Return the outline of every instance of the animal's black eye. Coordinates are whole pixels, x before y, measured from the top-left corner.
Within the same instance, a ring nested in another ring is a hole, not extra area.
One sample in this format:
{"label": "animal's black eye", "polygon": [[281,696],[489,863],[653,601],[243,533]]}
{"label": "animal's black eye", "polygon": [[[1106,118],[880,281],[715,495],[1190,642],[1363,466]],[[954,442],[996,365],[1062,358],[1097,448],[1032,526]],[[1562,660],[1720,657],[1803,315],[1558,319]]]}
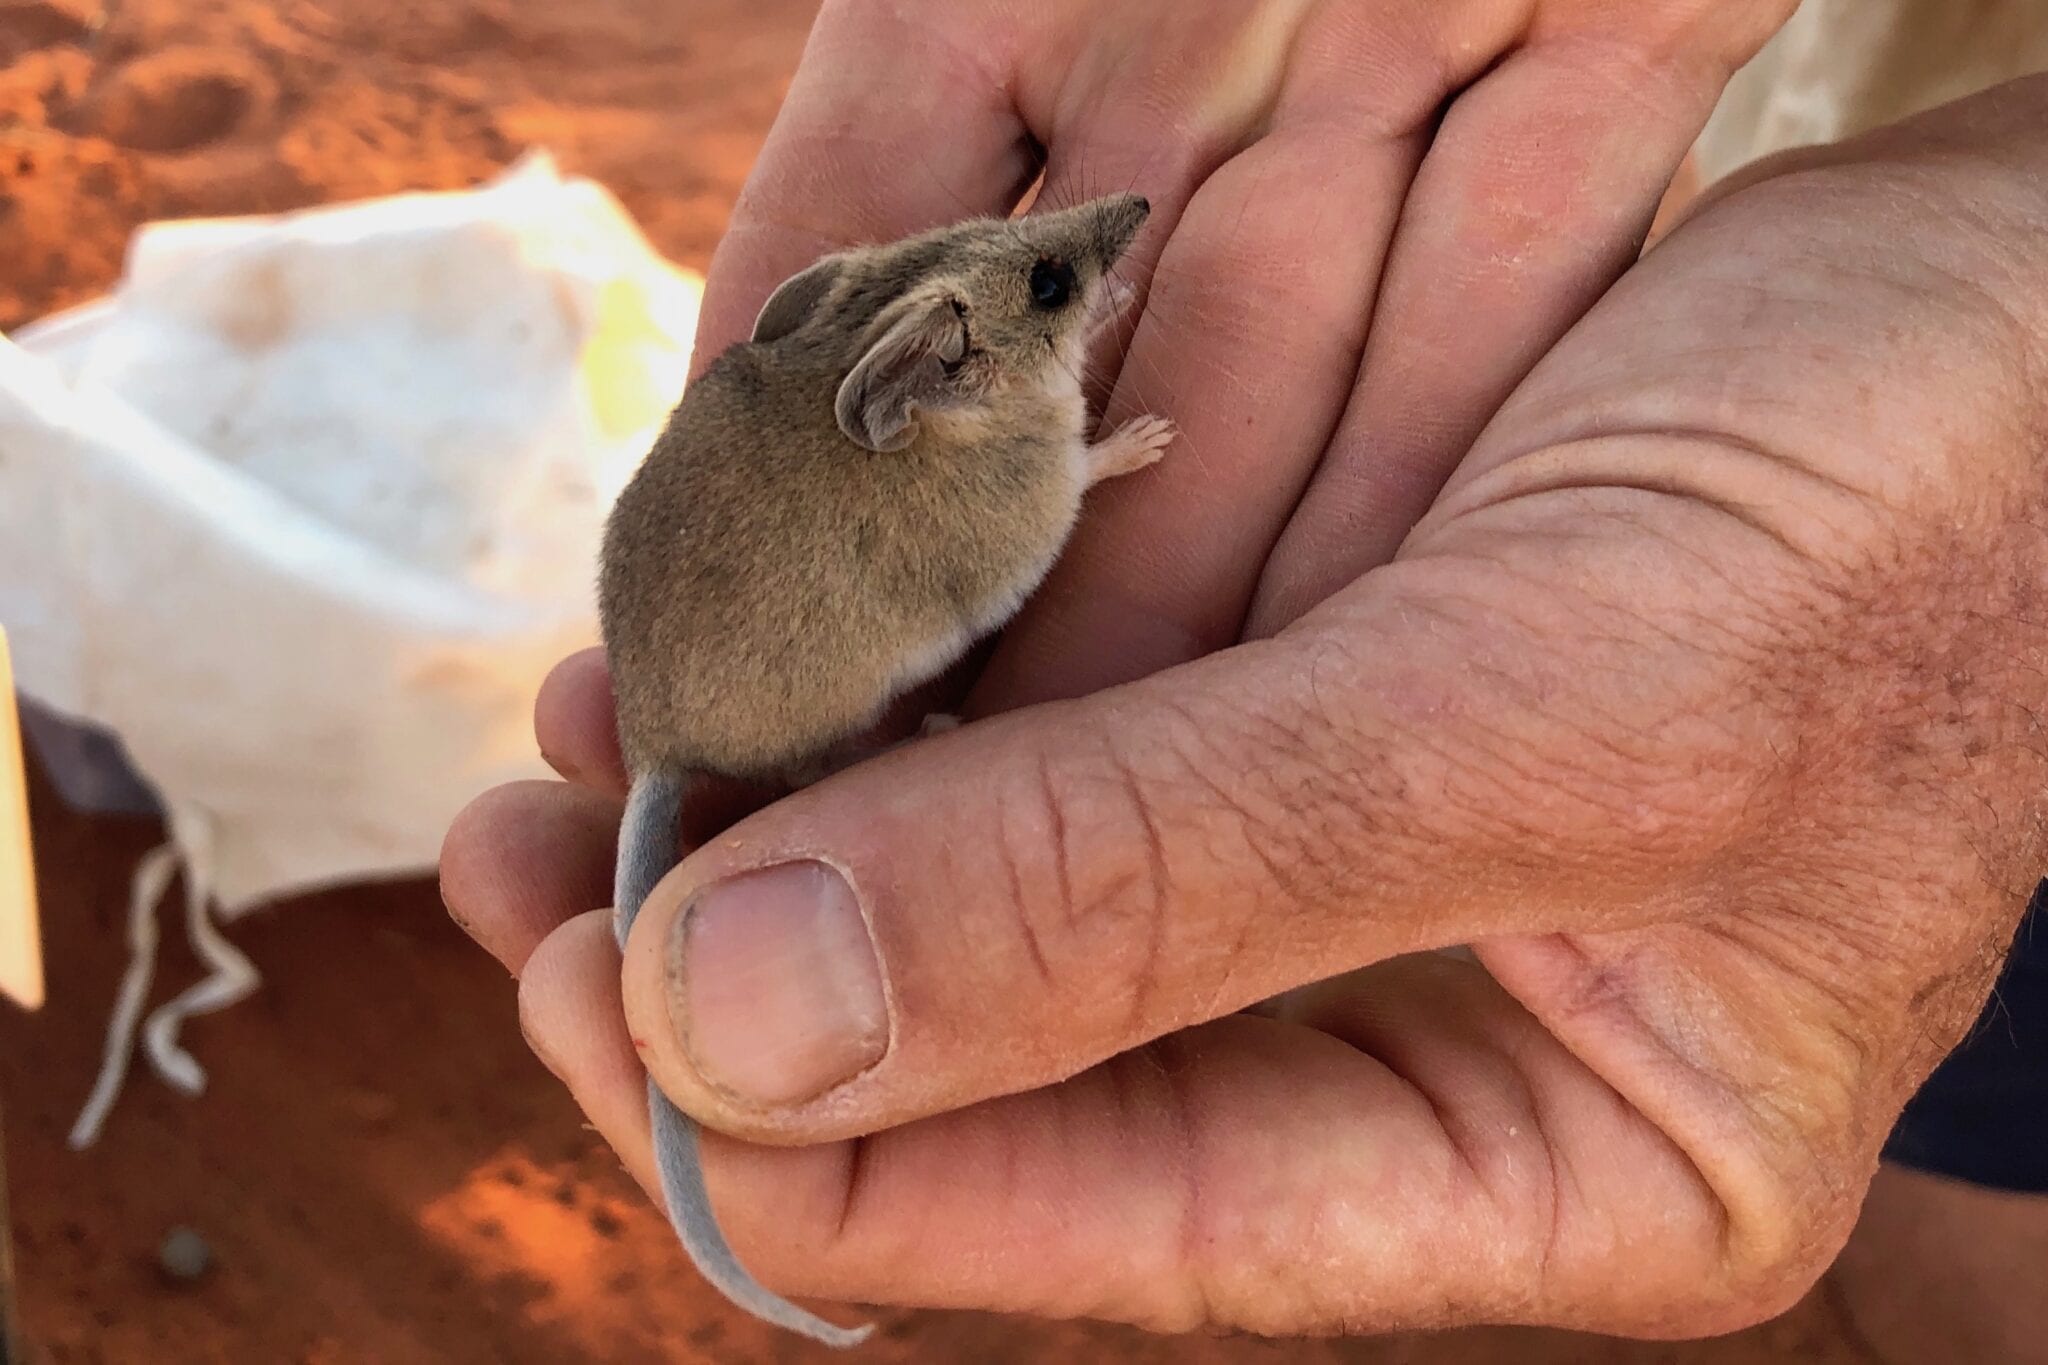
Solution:
{"label": "animal's black eye", "polygon": [[1034,265],[1030,273],[1029,286],[1034,304],[1042,309],[1053,310],[1064,306],[1070,299],[1076,283],[1072,269],[1064,263],[1050,260],[1041,260]]}

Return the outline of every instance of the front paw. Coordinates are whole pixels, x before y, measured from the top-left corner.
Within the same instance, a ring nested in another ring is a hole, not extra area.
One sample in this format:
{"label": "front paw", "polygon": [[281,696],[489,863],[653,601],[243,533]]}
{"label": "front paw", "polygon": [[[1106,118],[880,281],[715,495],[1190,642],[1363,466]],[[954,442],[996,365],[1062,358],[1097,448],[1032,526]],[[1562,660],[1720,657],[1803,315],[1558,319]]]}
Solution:
{"label": "front paw", "polygon": [[1133,470],[1144,468],[1158,461],[1179,434],[1171,419],[1152,415],[1146,415],[1132,420],[1119,429],[1115,439],[1128,450],[1129,468]]}

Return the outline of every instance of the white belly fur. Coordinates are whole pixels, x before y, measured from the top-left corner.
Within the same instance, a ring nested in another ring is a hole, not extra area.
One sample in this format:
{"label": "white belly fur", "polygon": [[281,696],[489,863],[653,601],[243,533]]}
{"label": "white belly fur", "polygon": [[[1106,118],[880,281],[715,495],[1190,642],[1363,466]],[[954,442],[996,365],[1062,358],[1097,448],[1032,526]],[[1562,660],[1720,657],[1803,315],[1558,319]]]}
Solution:
{"label": "white belly fur", "polygon": [[1072,511],[1056,543],[1041,560],[1029,565],[986,601],[977,615],[927,642],[907,657],[883,702],[883,706],[937,676],[964,655],[979,640],[1009,621],[1047,576],[1068,541],[1079,514],[1081,497],[1086,487],[1087,446],[1078,440],[1068,462]]}

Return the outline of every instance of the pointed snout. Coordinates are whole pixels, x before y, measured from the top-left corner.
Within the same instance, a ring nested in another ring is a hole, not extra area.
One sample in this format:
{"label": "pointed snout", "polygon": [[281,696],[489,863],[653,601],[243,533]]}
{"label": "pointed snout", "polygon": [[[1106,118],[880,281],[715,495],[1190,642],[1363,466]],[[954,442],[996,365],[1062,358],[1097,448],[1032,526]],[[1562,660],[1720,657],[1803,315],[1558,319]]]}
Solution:
{"label": "pointed snout", "polygon": [[1148,200],[1132,192],[1097,198],[1067,209],[1028,217],[1030,237],[1040,248],[1077,263],[1088,262],[1104,272],[1116,264],[1132,244],[1151,213]]}
{"label": "pointed snout", "polygon": [[1151,209],[1148,199],[1133,193],[1125,193],[1101,199],[1093,203],[1095,246],[1100,263],[1105,269],[1115,264],[1128,249],[1149,217]]}

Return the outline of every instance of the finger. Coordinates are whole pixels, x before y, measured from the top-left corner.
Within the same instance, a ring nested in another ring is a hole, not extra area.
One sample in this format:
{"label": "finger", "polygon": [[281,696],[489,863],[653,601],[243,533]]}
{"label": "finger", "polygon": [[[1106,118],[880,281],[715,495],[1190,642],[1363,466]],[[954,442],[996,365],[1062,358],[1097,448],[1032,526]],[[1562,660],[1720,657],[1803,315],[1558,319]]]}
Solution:
{"label": "finger", "polygon": [[[1321,165],[1326,140],[1306,135],[1270,137],[1217,173],[1200,189],[1164,254],[1105,419],[1109,428],[1143,412],[1171,416],[1179,434],[1160,468],[1094,489],[1080,524],[1049,579],[1006,632],[970,707],[986,714],[1046,699],[1082,695],[1218,649],[1236,634],[1258,567],[1336,419],[1355,372],[1375,258],[1404,174],[1399,148],[1360,149],[1332,174]],[[1334,199],[1343,205],[1334,216],[1361,224],[1356,235],[1333,236],[1322,223]]]}
{"label": "finger", "polygon": [[544,759],[569,782],[623,801],[627,786],[627,776],[617,731],[614,699],[604,650],[593,647],[571,655],[555,667],[543,681],[535,703],[535,738]]}
{"label": "finger", "polygon": [[440,860],[441,891],[452,918],[514,975],[519,975],[537,945],[570,917],[610,903],[612,867],[622,809],[615,799],[556,782],[519,782],[488,791],[458,815],[445,838]]}
{"label": "finger", "polygon": [[[800,1148],[754,1147],[706,1132],[704,1173],[719,1221],[743,1263],[775,1290],[836,1300],[1122,1319],[1164,1331],[1221,1328],[1280,1334],[1371,1331],[1487,1320],[1564,1321],[1610,1330],[1667,1333],[1691,1320],[1722,1225],[1713,1199],[1683,1155],[1468,963],[1453,977],[1397,962],[1348,983],[1370,1005],[1320,997],[1310,1011],[1390,1044],[1400,1069],[1317,1029],[1240,1015],[1113,1060],[1065,1083],[851,1141]],[[543,947],[522,987],[522,1016],[537,1045],[644,1184],[651,1178],[642,1087],[630,1040],[617,1026],[616,959],[600,923],[576,922]],[[1616,1238],[1654,1225],[1661,1254],[1618,1290],[1610,1263]],[[1440,1038],[1429,1021],[1447,1008],[1456,1017]]]}
{"label": "finger", "polygon": [[[1140,191],[1152,206],[1147,225],[1115,269],[1119,282],[1131,291],[1130,302],[1094,342],[1086,379],[1096,407],[1106,405],[1137,328],[1160,254],[1191,199],[1211,173],[1261,135],[1306,10],[1302,4],[1173,4],[1170,9],[1150,1],[1113,7],[1070,5],[1061,25],[1083,53],[1070,61],[1027,61],[1018,73],[1017,108],[1032,136],[1046,149],[1046,166],[1031,212],[1057,211],[1109,193]],[[1142,64],[1110,65],[1110,53],[1145,52]]]}
{"label": "finger", "polygon": [[951,220],[1010,210],[1035,175],[1034,154],[1007,92],[1007,70],[1018,21],[988,5],[902,7],[863,2],[825,4],[788,93],[710,269],[694,366],[699,371],[728,346],[746,338],[763,302],[778,284],[822,256],[851,245],[887,241]]}
{"label": "finger", "polygon": [[[1208,7],[1242,17],[1201,62],[1217,89],[1185,103],[1203,117],[1230,110],[1241,126],[1198,123],[1178,136],[1198,152],[1173,169],[1199,175],[1233,134],[1242,148],[1193,189],[1161,254],[1106,415],[1108,427],[1145,412],[1170,416],[1180,431],[1159,469],[1099,488],[1052,576],[1008,631],[971,709],[985,713],[1049,698],[1081,695],[1207,653],[1237,638],[1260,568],[1338,420],[1355,378],[1385,249],[1447,82],[1462,82],[1507,36],[1476,23],[1457,28],[1419,7],[1249,7]],[[1093,132],[1086,160],[1123,166],[1113,133]]]}
{"label": "finger", "polygon": [[1273,633],[1370,567],[1387,562],[1501,403],[1541,357],[1637,256],[1664,192],[1732,72],[1768,37],[1769,26],[1752,19],[1712,42],[1682,42],[1660,56],[1593,33],[1536,31],[1529,45],[1454,102],[1417,176],[1391,253],[1359,383],[1318,471],[1271,556],[1247,628],[1254,637]]}
{"label": "finger", "polygon": [[520,1026],[535,1054],[561,1082],[645,1190],[658,1198],[659,1183],[652,1156],[645,1078],[624,1019],[618,983],[619,959],[607,910],[595,910],[566,919],[534,949],[518,984]]}

